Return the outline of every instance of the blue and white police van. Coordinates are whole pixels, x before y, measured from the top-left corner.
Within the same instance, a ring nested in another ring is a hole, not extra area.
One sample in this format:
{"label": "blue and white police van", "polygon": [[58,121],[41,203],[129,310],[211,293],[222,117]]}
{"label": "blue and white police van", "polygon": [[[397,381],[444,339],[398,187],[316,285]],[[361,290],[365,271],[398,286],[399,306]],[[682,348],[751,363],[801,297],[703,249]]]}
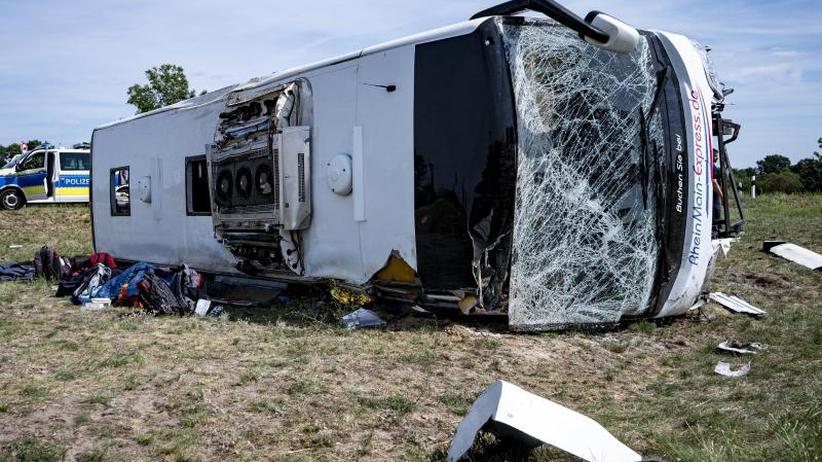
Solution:
{"label": "blue and white police van", "polygon": [[0,169],[0,208],[7,210],[15,210],[32,203],[80,203],[89,201],[90,171],[90,151],[80,144],[71,148],[40,146],[26,153],[17,155]]}

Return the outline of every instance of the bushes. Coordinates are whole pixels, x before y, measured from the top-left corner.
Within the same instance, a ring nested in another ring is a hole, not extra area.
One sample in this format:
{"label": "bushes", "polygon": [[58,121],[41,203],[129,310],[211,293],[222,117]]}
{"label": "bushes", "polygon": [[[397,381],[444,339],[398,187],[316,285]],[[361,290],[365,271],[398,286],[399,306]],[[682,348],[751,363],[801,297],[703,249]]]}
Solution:
{"label": "bushes", "polygon": [[757,177],[757,188],[760,193],[775,193],[779,192],[788,193],[797,193],[803,191],[803,182],[799,175],[790,171],[785,171],[765,174]]}

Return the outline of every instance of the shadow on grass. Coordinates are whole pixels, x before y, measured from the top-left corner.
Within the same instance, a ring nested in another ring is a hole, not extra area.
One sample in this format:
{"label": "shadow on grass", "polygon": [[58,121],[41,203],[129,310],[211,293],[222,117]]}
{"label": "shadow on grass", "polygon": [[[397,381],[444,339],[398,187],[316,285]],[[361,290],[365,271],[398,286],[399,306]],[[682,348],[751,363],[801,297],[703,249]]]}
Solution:
{"label": "shadow on grass", "polygon": [[[282,290],[272,301],[249,306],[225,305],[225,311],[230,321],[242,321],[258,324],[283,324],[294,327],[308,328],[343,329],[341,317],[361,307],[359,306],[342,304],[331,297],[327,286],[293,284]],[[387,330],[402,331],[414,331],[440,329],[456,323],[466,327],[477,328],[502,333],[508,332],[507,317],[498,315],[490,316],[468,316],[460,314],[457,310],[423,313],[413,310],[410,305],[396,303],[374,302],[364,307],[374,311],[389,324]]]}

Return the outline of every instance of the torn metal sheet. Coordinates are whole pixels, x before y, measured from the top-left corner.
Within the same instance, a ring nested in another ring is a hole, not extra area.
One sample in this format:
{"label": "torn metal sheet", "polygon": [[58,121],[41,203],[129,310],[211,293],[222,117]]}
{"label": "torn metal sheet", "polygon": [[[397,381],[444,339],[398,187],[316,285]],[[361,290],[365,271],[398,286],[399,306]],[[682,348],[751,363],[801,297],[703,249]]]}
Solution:
{"label": "torn metal sheet", "polygon": [[776,245],[771,245],[773,242],[766,241],[763,246],[767,252],[771,253],[801,265],[812,270],[818,270],[822,269],[822,255],[794,244],[788,243],[783,243]]}
{"label": "torn metal sheet", "polygon": [[734,354],[745,355],[755,354],[767,348],[767,346],[759,343],[743,343],[732,340],[721,342],[716,348],[720,351]]}
{"label": "torn metal sheet", "polygon": [[382,319],[373,311],[361,308],[342,317],[343,325],[349,330],[364,328],[384,328],[388,323]]}
{"label": "torn metal sheet", "polygon": [[712,241],[713,248],[715,255],[720,249],[724,257],[727,257],[730,251],[732,244],[738,240],[735,238],[723,238],[721,239],[716,239]]}
{"label": "torn metal sheet", "polygon": [[737,369],[733,369],[729,363],[723,361],[719,361],[715,367],[714,371],[715,373],[726,377],[735,378],[740,378],[746,376],[750,372],[751,368],[751,361]]}
{"label": "torn metal sheet", "polygon": [[690,309],[689,307],[689,311],[695,311],[699,309],[704,306],[706,302],[704,298],[699,298],[694,304]]}
{"label": "torn metal sheet", "polygon": [[741,298],[734,296],[729,296],[720,292],[714,292],[709,295],[709,298],[732,311],[757,316],[763,316],[767,315],[767,312],[750,304]]}
{"label": "torn metal sheet", "polygon": [[221,304],[247,307],[254,306],[267,306],[273,303],[287,286],[285,283],[257,278],[219,275],[207,285],[207,293],[212,302]]}
{"label": "torn metal sheet", "polygon": [[484,429],[496,430],[508,436],[514,436],[529,445],[544,443],[591,462],[629,462],[642,460],[642,456],[635,452],[619,441],[597,422],[588,417],[524,390],[518,386],[502,381],[497,381],[485,390],[474,403],[469,412],[459,425],[449,450],[447,460],[453,462],[460,460],[466,455],[473,445],[480,431]]}

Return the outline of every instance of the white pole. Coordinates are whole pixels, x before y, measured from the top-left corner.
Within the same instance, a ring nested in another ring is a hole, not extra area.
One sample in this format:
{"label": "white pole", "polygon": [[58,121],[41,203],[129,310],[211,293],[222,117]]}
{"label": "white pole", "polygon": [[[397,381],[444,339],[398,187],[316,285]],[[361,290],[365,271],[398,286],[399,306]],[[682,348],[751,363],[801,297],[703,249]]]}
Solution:
{"label": "white pole", "polygon": [[756,197],[756,175],[752,176],[752,184],[751,195],[752,199],[755,199]]}

